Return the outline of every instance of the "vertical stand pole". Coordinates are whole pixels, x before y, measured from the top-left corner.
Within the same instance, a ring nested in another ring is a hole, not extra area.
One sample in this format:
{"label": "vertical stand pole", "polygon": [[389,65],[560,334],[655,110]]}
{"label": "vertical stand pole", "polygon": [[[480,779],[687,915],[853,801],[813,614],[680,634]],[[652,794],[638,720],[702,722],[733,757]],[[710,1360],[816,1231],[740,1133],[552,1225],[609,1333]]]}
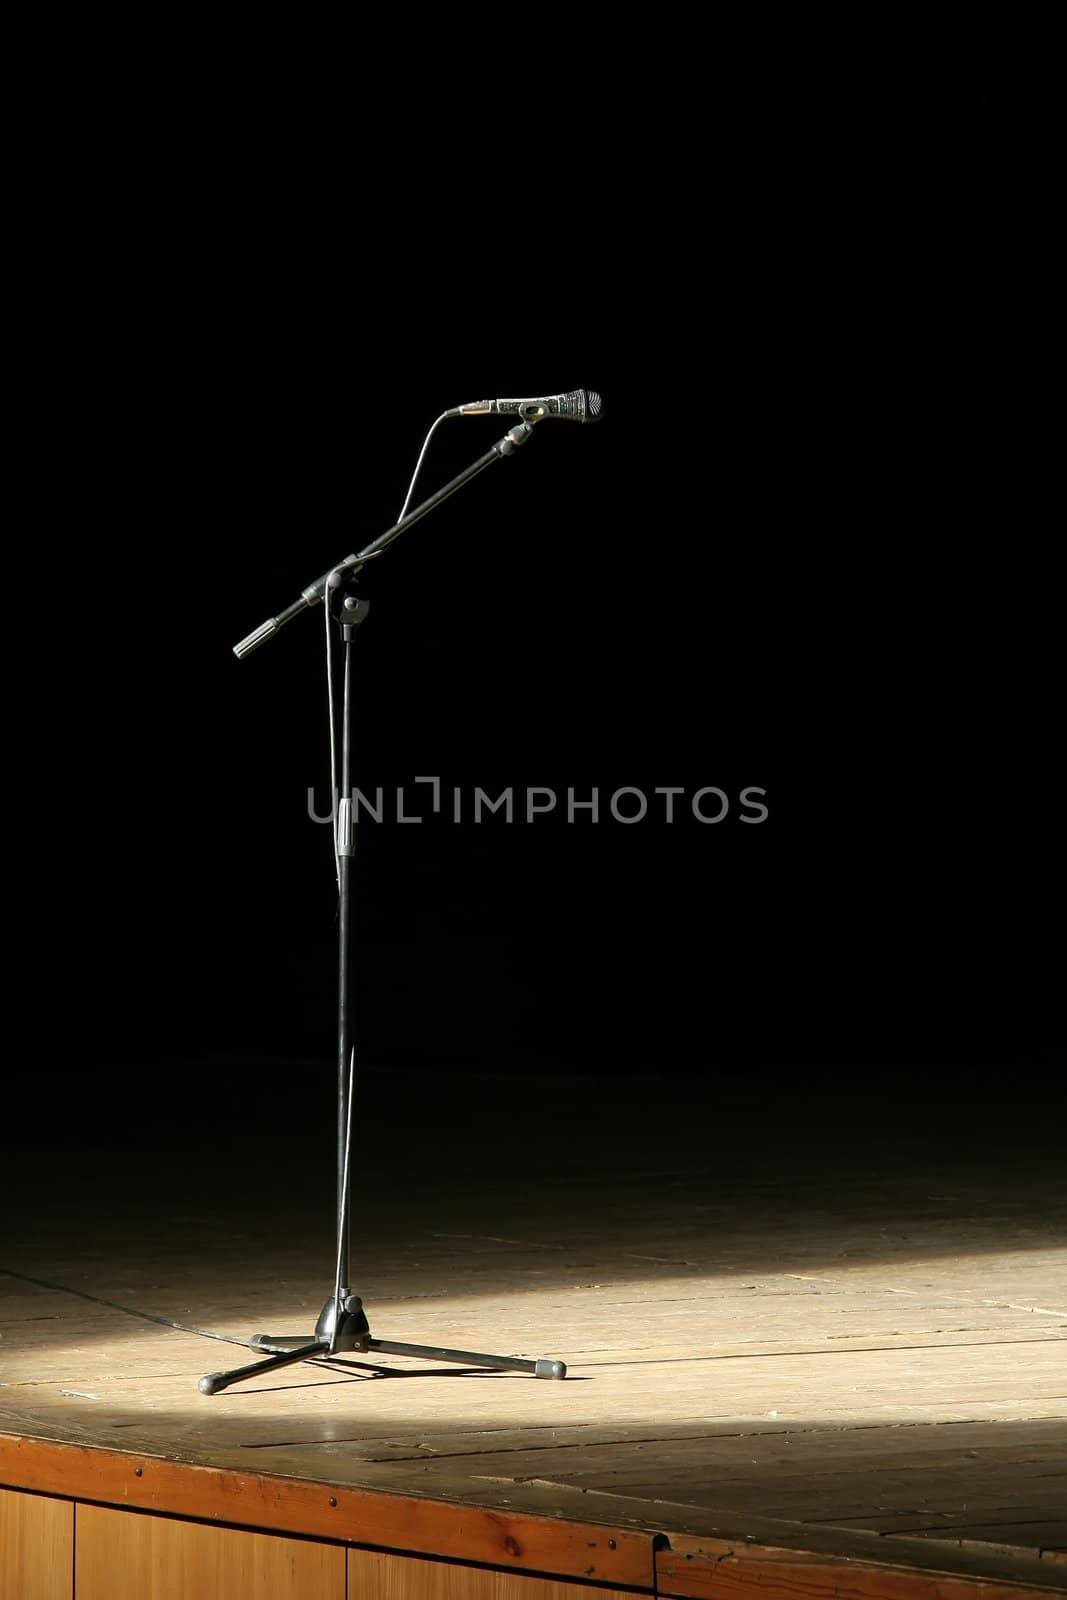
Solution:
{"label": "vertical stand pole", "polygon": [[337,1184],[338,1234],[337,1267],[337,1311],[342,1311],[351,1292],[351,1239],[350,1134],[354,1108],[350,1102],[354,1093],[355,1057],[352,969],[353,959],[353,870],[355,847],[355,819],[353,814],[352,747],[353,700],[352,695],[353,655],[356,632],[369,611],[369,604],[350,593],[341,597],[338,618],[342,631],[344,651],[340,791],[338,799],[337,838],[339,898],[338,979],[338,1077]]}

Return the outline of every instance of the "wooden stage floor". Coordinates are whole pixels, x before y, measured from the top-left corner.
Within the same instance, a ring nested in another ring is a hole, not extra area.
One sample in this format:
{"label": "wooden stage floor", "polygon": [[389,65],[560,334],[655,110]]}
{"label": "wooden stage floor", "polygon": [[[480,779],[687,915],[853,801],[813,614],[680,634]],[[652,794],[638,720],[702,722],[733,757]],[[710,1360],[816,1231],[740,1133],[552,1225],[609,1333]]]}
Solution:
{"label": "wooden stage floor", "polygon": [[[889,1134],[867,1098],[835,1117],[801,1113],[801,1092],[688,1101],[684,1083],[526,1080],[369,1076],[358,1146],[354,1280],[378,1338],[562,1358],[570,1370],[563,1384],[395,1358],[297,1366],[208,1398],[196,1389],[201,1373],[241,1364],[251,1334],[308,1332],[332,1283],[332,1141],[306,1125],[300,1072],[268,1079],[269,1105],[248,1116],[232,1083],[225,1118],[197,1131],[208,1083],[174,1080],[171,1111],[117,1137],[49,1159],[40,1129],[7,1164],[0,1300],[0,1482],[22,1489],[258,1525],[248,1509],[182,1500],[179,1469],[218,1469],[217,1493],[264,1479],[335,1488],[354,1518],[336,1537],[474,1562],[493,1560],[473,1530],[464,1548],[460,1515],[419,1522],[422,1503],[487,1513],[495,1528],[596,1527],[606,1532],[593,1568],[512,1537],[517,1567],[679,1594],[747,1594],[773,1593],[755,1558],[773,1550],[809,1560],[812,1594],[1004,1594],[1067,1588],[1067,1209],[1057,1128],[1005,1143],[988,1123],[897,1118]],[[919,1587],[822,1588],[816,1574],[873,1569]],[[654,1578],[623,1567],[629,1534],[659,1546]],[[954,1574],[972,1586],[939,1588],[937,1574]],[[716,1566],[736,1587],[713,1587]],[[246,1070],[240,1094],[262,1081]]]}

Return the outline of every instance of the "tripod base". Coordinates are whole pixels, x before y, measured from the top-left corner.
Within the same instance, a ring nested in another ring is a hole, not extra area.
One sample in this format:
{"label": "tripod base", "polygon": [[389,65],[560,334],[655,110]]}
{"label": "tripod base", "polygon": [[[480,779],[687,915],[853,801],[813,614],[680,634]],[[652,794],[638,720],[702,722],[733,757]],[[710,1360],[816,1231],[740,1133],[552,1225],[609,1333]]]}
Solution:
{"label": "tripod base", "polygon": [[207,1375],[200,1379],[198,1387],[203,1394],[213,1395],[239,1381],[306,1360],[353,1351],[413,1356],[491,1370],[524,1372],[538,1378],[563,1379],[566,1375],[566,1364],[553,1358],[525,1358],[494,1355],[378,1339],[372,1336],[359,1298],[346,1292],[341,1295],[342,1313],[338,1319],[334,1296],[325,1303],[313,1337],[258,1334],[251,1339],[252,1347],[269,1353],[265,1359],[237,1369]]}

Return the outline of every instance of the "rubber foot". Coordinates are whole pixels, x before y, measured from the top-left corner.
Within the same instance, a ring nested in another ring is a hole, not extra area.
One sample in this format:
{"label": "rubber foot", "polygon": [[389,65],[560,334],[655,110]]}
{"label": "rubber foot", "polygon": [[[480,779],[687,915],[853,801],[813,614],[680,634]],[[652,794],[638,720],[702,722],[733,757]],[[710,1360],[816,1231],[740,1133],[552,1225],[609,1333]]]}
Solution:
{"label": "rubber foot", "polygon": [[225,1376],[221,1373],[215,1373],[203,1377],[199,1380],[198,1387],[201,1392],[208,1395],[216,1393],[223,1386],[220,1380]]}
{"label": "rubber foot", "polygon": [[535,1371],[535,1378],[562,1379],[566,1376],[566,1366],[562,1361],[549,1358],[540,1358],[536,1360]]}

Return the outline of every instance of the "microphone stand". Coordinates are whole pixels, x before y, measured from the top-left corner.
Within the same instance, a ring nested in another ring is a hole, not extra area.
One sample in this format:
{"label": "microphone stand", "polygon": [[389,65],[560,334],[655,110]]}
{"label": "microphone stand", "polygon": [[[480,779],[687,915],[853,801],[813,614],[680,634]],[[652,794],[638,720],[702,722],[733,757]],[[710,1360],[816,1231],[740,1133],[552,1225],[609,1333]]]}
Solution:
{"label": "microphone stand", "polygon": [[369,603],[355,595],[353,581],[367,561],[379,556],[395,538],[490,465],[509,456],[532,436],[533,424],[545,414],[532,405],[528,413],[493,448],[358,553],[348,557],[304,590],[300,600],[247,636],[233,650],[239,658],[252,652],[301,611],[324,599],[340,628],[344,650],[341,779],[336,828],[339,892],[338,1073],[337,1132],[337,1239],[335,1281],[311,1335],[256,1334],[248,1343],[266,1358],[240,1368],[209,1374],[199,1379],[199,1391],[213,1396],[235,1383],[305,1360],[351,1352],[369,1352],[420,1357],[485,1369],[523,1372],[539,1378],[564,1379],[566,1365],[557,1359],[502,1356],[373,1338],[361,1299],[351,1290],[351,1167],[352,1119],[356,1057],[351,1002],[352,889],[354,842],[352,803],[352,657],[357,632],[369,610]]}

